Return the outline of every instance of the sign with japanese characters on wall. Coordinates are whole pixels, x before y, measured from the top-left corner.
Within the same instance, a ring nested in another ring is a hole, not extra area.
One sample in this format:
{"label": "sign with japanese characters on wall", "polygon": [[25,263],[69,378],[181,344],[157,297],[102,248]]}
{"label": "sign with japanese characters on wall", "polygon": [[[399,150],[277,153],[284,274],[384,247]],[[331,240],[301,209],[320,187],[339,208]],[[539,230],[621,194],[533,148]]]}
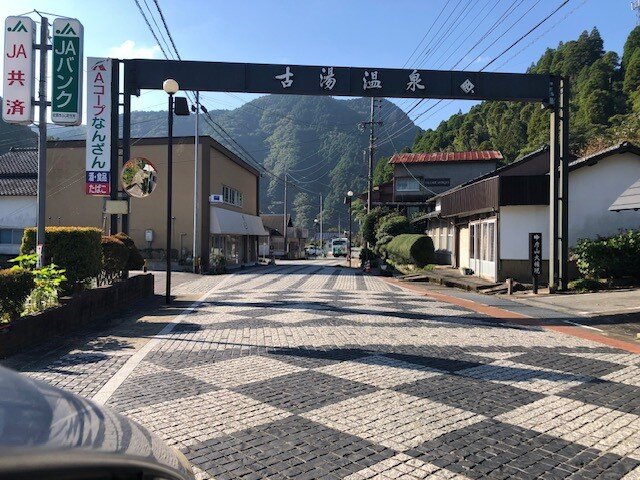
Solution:
{"label": "sign with japanese characters on wall", "polygon": [[32,123],[34,118],[34,108],[32,102],[34,90],[35,53],[33,45],[36,39],[35,34],[36,24],[30,17],[16,16],[8,16],[5,21],[5,34],[3,68],[3,93],[2,118],[6,123],[27,124]]}
{"label": "sign with japanese characters on wall", "polygon": [[537,276],[541,275],[542,269],[542,233],[529,233],[529,239],[530,253],[531,271],[533,276]]}
{"label": "sign with japanese characters on wall", "polygon": [[53,21],[52,71],[51,118],[54,123],[64,125],[80,125],[82,121],[82,91],[83,69],[83,26],[78,20],[57,18]]}
{"label": "sign with japanese characters on wall", "polygon": [[86,180],[85,191],[86,195],[103,196],[110,195],[111,130],[111,80],[112,72],[111,59],[103,58],[87,57],[87,126],[86,149]]}

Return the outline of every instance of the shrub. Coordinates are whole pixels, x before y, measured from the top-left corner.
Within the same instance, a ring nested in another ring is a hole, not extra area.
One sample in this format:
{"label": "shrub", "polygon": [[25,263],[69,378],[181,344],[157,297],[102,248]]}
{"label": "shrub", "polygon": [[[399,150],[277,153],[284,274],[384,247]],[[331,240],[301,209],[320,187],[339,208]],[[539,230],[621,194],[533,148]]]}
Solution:
{"label": "shrub", "polygon": [[586,278],[581,278],[576,280],[569,282],[568,286],[569,290],[581,292],[594,291],[600,290],[604,285],[597,280]]}
{"label": "shrub", "polygon": [[104,236],[101,241],[102,251],[102,255],[103,271],[107,279],[111,280],[115,277],[119,277],[122,272],[126,269],[129,255],[129,250],[125,244],[120,239],[115,236]]}
{"label": "shrub", "polygon": [[374,263],[376,259],[373,250],[370,249],[366,247],[363,247],[360,252],[360,263],[361,268],[364,268],[366,262],[368,259],[371,263],[371,267],[374,267]]}
{"label": "shrub", "polygon": [[397,236],[384,246],[384,250],[388,258],[393,262],[399,264],[412,264],[418,267],[423,267],[434,261],[434,246],[430,236],[419,234],[402,234]]}
{"label": "shrub", "polygon": [[[99,228],[85,227],[47,227],[45,233],[45,264],[54,263],[66,271],[67,282],[63,286],[64,290],[71,291],[75,285],[98,276],[102,270],[102,251],[101,244],[102,232]],[[33,227],[25,230],[20,253],[25,254],[35,251],[36,231]]]}
{"label": "shrub", "polygon": [[378,223],[381,218],[385,215],[386,211],[379,207],[372,209],[369,213],[365,215],[361,224],[360,233],[365,243],[369,243],[371,245],[375,245],[376,241],[376,228]]}
{"label": "shrub", "polygon": [[129,253],[126,268],[126,270],[141,270],[144,265],[144,259],[134,242],[129,236],[122,232],[115,234],[115,238],[119,239],[128,249]]}
{"label": "shrub", "polygon": [[640,231],[630,230],[611,237],[599,237],[595,240],[581,239],[572,250],[572,255],[581,274],[587,278],[618,278],[628,276],[640,281]]}
{"label": "shrub", "polygon": [[20,315],[23,309],[25,301],[34,287],[34,282],[32,274],[27,270],[20,267],[15,268],[0,270],[0,320],[8,321]]}
{"label": "shrub", "polygon": [[219,254],[215,254],[210,257],[210,262],[209,273],[216,274],[221,274],[226,272],[226,257]]}
{"label": "shrub", "polygon": [[406,216],[395,213],[393,213],[381,218],[376,229],[376,240],[378,241],[386,236],[390,236],[394,237],[403,234],[412,233],[412,228],[410,222]]}

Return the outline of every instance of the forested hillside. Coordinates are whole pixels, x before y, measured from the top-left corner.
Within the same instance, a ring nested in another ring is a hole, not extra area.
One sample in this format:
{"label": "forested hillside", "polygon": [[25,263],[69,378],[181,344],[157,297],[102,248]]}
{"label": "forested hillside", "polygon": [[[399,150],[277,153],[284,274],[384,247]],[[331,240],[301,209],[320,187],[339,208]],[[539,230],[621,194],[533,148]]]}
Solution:
{"label": "forested hillside", "polygon": [[[640,27],[636,27],[629,35],[621,57],[615,52],[604,52],[603,41],[597,29],[582,33],[577,40],[559,44],[555,49],[549,48],[536,63],[529,68],[529,73],[549,73],[567,76],[571,79],[572,94],[571,105],[571,147],[574,152],[582,153],[594,150],[623,139],[633,140],[640,138],[640,123],[638,119],[640,112]],[[540,104],[527,104],[508,102],[482,102],[465,114],[459,113],[442,122],[437,128],[424,131],[416,140],[412,151],[421,152],[448,150],[499,149],[509,162],[547,142],[549,135],[549,111],[541,109]]]}

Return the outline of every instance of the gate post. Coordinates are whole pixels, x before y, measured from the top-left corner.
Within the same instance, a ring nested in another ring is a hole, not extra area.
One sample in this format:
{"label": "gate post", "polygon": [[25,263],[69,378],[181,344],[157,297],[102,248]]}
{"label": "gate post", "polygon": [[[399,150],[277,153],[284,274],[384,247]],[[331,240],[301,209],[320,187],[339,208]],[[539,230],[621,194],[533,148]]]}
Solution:
{"label": "gate post", "polygon": [[569,218],[568,214],[569,204],[569,164],[570,160],[569,143],[569,120],[570,116],[569,109],[570,89],[568,76],[560,79],[559,105],[560,115],[560,131],[559,144],[560,158],[559,181],[559,193],[558,197],[559,205],[559,227],[558,238],[560,242],[558,277],[559,275],[559,289],[565,292],[568,288],[569,238],[569,230],[568,226]]}
{"label": "gate post", "polygon": [[553,102],[551,106],[550,125],[549,162],[549,180],[550,184],[549,195],[549,219],[550,223],[549,234],[549,281],[548,279],[550,293],[555,293],[558,286],[558,231],[559,227],[558,210],[558,188],[560,155],[559,134],[559,91],[560,83],[559,78],[554,76],[551,80],[551,88],[553,92]]}

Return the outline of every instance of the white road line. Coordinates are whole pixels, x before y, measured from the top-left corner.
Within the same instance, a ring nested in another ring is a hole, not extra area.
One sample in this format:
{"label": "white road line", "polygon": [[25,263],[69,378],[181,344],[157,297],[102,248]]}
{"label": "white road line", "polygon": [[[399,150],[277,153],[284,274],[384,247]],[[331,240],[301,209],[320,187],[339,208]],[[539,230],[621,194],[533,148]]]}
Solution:
{"label": "white road line", "polygon": [[170,333],[174,328],[199,306],[214,292],[224,285],[232,275],[225,279],[213,287],[184,310],[169,323],[139,350],[130,357],[125,363],[106,383],[91,399],[100,404],[105,404],[117,389],[126,379],[151,350],[159,343],[165,339],[163,337]]}
{"label": "white road line", "polygon": [[563,323],[570,324],[576,326],[582,327],[588,329],[594,330],[600,332],[604,332],[604,330],[595,327],[584,325],[579,323],[573,322],[566,320],[562,320]]}

